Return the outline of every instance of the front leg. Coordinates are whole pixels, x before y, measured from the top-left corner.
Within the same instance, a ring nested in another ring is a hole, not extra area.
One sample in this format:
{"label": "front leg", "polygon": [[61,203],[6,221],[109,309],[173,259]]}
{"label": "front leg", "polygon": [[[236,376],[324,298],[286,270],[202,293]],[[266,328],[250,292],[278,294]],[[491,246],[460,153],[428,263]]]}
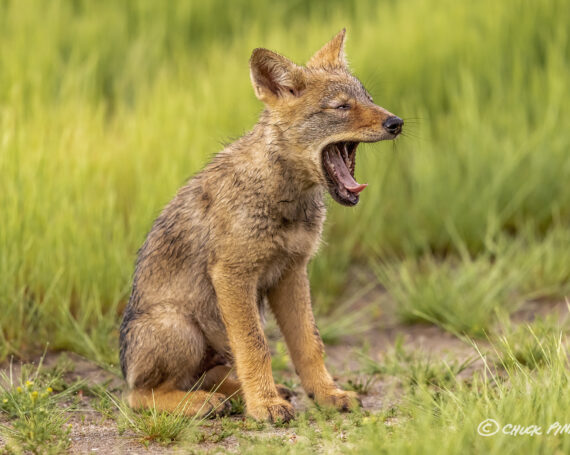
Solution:
{"label": "front leg", "polygon": [[324,347],[315,323],[311,305],[309,282],[306,271],[306,263],[287,271],[278,284],[269,294],[269,302],[285,339],[294,364],[303,386],[309,397],[314,399],[319,404],[333,406],[340,410],[346,411],[356,408],[359,403],[357,395],[353,392],[346,392],[337,387],[324,365]]}
{"label": "front leg", "polygon": [[235,269],[229,269],[219,265],[212,270],[211,277],[216,294],[218,305],[226,328],[230,347],[234,356],[236,371],[241,385],[246,404],[248,414],[257,419],[276,421],[288,421],[294,417],[293,406],[280,397],[276,388],[272,374],[270,352],[261,326],[257,304],[257,276],[253,274],[245,274],[237,275]]}

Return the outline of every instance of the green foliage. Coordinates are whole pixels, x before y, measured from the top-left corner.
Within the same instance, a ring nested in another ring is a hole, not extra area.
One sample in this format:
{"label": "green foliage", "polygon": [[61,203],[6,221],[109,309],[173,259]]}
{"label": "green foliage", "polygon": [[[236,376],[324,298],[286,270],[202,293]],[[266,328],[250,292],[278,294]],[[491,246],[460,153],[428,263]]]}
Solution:
{"label": "green foliage", "polygon": [[473,363],[474,357],[467,358],[460,361],[455,359],[432,359],[422,351],[411,351],[404,348],[403,341],[400,337],[394,345],[381,360],[376,360],[364,353],[360,353],[360,358],[363,368],[363,372],[372,377],[376,375],[385,376],[393,376],[399,379],[404,385],[412,387],[419,386],[433,386],[437,388],[445,388],[455,384],[457,376]]}
{"label": "green foliage", "polygon": [[[416,0],[409,2],[362,1],[264,2],[189,2],[35,1],[0,2],[0,297],[3,313],[0,323],[0,358],[28,349],[33,342],[50,340],[54,348],[71,349],[101,361],[116,362],[116,333],[118,317],[127,300],[135,255],[156,215],[187,177],[198,171],[221,147],[220,141],[239,136],[253,125],[261,108],[250,87],[247,63],[251,50],[261,45],[280,51],[300,63],[345,25],[348,30],[347,52],[352,65],[379,104],[404,117],[406,136],[394,144],[363,145],[359,151],[357,179],[370,183],[355,210],[331,204],[323,249],[310,267],[315,304],[326,314],[345,285],[349,265],[387,252],[405,256],[408,265],[427,253],[455,258],[466,271],[466,284],[455,289],[449,281],[454,265],[438,272],[437,260],[425,259],[429,277],[452,293],[469,291],[472,282],[481,278],[494,293],[483,299],[483,308],[471,322],[432,313],[433,308],[414,308],[412,317],[427,317],[455,330],[480,333],[490,322],[484,313],[501,304],[510,282],[485,276],[487,244],[506,232],[511,235],[526,231],[539,243],[556,225],[564,232],[570,223],[570,198],[569,65],[567,6],[565,0],[463,2]],[[537,253],[538,268],[524,291],[560,296],[568,292],[568,269],[561,253],[554,258]],[[474,258],[462,266],[460,245]]]}
{"label": "green foliage", "polygon": [[0,424],[0,436],[6,440],[8,450],[14,453],[57,454],[67,449],[70,444],[71,425],[67,425],[68,417],[62,403],[69,401],[81,384],[79,383],[62,391],[57,392],[61,384],[61,376],[54,370],[47,372],[41,371],[41,363],[34,369],[29,366],[23,367],[20,378],[16,380],[11,373],[0,372],[0,414],[7,418],[7,424]]}
{"label": "green foliage", "polygon": [[275,345],[275,350],[271,357],[272,369],[275,371],[279,372],[288,370],[289,366],[291,365],[291,361],[285,343],[279,340]]}
{"label": "green foliage", "polygon": [[136,411],[130,408],[125,402],[109,393],[101,394],[102,398],[112,403],[119,412],[117,423],[120,435],[128,430],[135,434],[143,444],[147,445],[152,442],[167,446],[185,439],[194,438],[199,434],[198,427],[204,420],[204,418],[192,417],[186,416],[184,412],[186,406],[182,405],[177,409],[172,412],[160,411],[153,407],[147,410]]}
{"label": "green foliage", "polygon": [[369,392],[376,379],[374,375],[368,374],[360,374],[353,378],[348,379],[346,383],[343,387],[343,390],[349,390],[357,392],[358,394],[365,395]]}
{"label": "green foliage", "polygon": [[[504,333],[486,342],[472,343],[474,357],[462,361],[451,353],[449,358],[426,357],[424,353],[407,348],[401,339],[379,360],[361,354],[362,375],[382,381],[387,377],[394,379],[397,386],[392,391],[382,385],[382,410],[373,414],[366,412],[340,413],[330,408],[310,407],[286,425],[275,426],[240,416],[209,420],[187,418],[178,412],[164,413],[153,410],[134,412],[115,396],[99,389],[101,402],[95,406],[107,417],[116,418],[124,438],[134,438],[153,451],[157,451],[156,443],[187,453],[241,453],[262,454],[268,451],[279,454],[330,453],[385,453],[395,454],[454,453],[459,452],[501,454],[512,450],[518,453],[567,453],[570,448],[567,434],[548,430],[558,422],[563,425],[570,420],[570,396],[568,390],[570,370],[566,327],[553,317],[538,319],[527,325],[504,325]],[[8,441],[10,453],[62,453],[68,446],[69,429],[60,425],[58,419],[66,415],[68,400],[53,391],[43,398],[42,406],[49,406],[49,415],[41,415],[41,428],[47,428],[45,445],[32,444],[23,438],[30,434],[30,426],[19,432],[18,417],[10,417],[10,430],[17,429],[23,439],[17,441],[3,426],[1,436]],[[59,383],[53,372],[41,372],[40,367],[33,369],[25,368],[20,381],[3,379],[2,398],[8,393],[21,395],[16,398],[19,407],[28,411],[34,407],[32,391],[48,392],[46,385]],[[542,427],[542,435],[510,435],[500,432],[487,438],[477,432],[480,422],[493,418],[502,428],[508,424],[525,426],[536,425]],[[108,412],[111,406],[118,412]]]}
{"label": "green foliage", "polygon": [[498,358],[498,363],[504,368],[511,371],[515,368],[523,368],[531,370],[547,367],[551,357],[545,346],[559,345],[561,337],[565,337],[567,332],[567,324],[565,320],[563,328],[558,320],[558,315],[555,313],[546,318],[538,318],[530,323],[515,325],[508,321],[504,321],[501,333],[491,337],[495,353]]}
{"label": "green foliage", "polygon": [[379,279],[397,302],[397,311],[405,322],[427,321],[439,325],[452,333],[482,336],[495,320],[496,312],[502,309],[509,309],[507,298],[512,291],[516,275],[509,267],[508,261],[496,261],[489,257],[481,256],[475,259],[467,258],[461,261],[439,261],[431,256],[424,256],[419,260],[411,259],[393,264],[382,264],[377,267]]}
{"label": "green foliage", "polygon": [[527,227],[515,238],[504,234],[493,240],[488,240],[485,251],[474,257],[462,245],[458,248],[462,253],[461,257],[441,259],[428,254],[416,258],[409,257],[403,260],[390,260],[378,261],[374,266],[378,279],[398,304],[396,309],[402,321],[409,322],[425,321],[438,325],[455,334],[466,334],[480,337],[493,330],[499,321],[497,316],[505,316],[515,310],[526,300],[536,298],[559,299],[567,295],[570,288],[570,230],[556,224],[542,238]]}
{"label": "green foliage", "polygon": [[[375,325],[374,319],[372,318],[373,310],[372,306],[378,303],[370,298],[370,293],[376,285],[374,282],[370,283],[363,283],[353,294],[348,296],[342,303],[327,311],[322,308],[318,317],[319,332],[324,343],[330,345],[338,344],[344,337],[351,336],[361,335],[371,330]],[[360,299],[361,308],[355,309],[358,304]],[[361,305],[363,300],[365,300],[365,304]],[[363,282],[364,278],[359,280]]]}
{"label": "green foliage", "polygon": [[[387,426],[381,415],[368,419],[350,435],[349,442],[354,443],[352,453],[418,454],[423,453],[453,454],[458,452],[500,454],[506,451],[517,453],[567,453],[570,441],[564,433],[558,434],[553,430],[548,434],[549,428],[557,422],[564,424],[570,420],[568,384],[570,370],[568,362],[567,339],[559,330],[556,336],[546,338],[538,341],[539,348],[543,353],[543,361],[531,370],[514,359],[510,366],[499,375],[489,355],[480,354],[487,367],[482,375],[476,374],[470,382],[457,381],[446,388],[416,387],[413,394],[407,395],[391,424]],[[481,436],[478,432],[479,424],[488,419],[494,419],[502,430],[508,424],[526,427],[534,425],[542,427],[542,434],[533,436],[506,434],[502,431],[490,436]],[[497,351],[513,351],[512,345],[507,350],[504,346]]]}

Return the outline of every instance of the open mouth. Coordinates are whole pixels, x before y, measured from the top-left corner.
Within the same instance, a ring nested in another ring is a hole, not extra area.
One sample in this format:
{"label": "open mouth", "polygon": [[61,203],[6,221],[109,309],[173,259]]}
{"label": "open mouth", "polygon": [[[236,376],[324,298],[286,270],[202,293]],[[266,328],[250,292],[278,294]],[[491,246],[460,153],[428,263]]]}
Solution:
{"label": "open mouth", "polygon": [[359,195],[368,184],[359,184],[354,178],[356,150],[359,142],[337,142],[325,146],[322,151],[322,165],[327,181],[329,192],[334,199],[341,204],[348,206],[353,206],[357,204],[359,200]]}

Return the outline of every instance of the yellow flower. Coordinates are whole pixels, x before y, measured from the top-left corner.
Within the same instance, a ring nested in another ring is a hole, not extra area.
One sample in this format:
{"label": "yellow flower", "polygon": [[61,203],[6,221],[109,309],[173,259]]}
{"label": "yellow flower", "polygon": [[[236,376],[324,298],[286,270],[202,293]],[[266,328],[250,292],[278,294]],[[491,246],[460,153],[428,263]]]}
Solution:
{"label": "yellow flower", "polygon": [[8,403],[8,399],[4,398],[6,399],[3,399],[3,403]]}
{"label": "yellow flower", "polygon": [[33,386],[33,382],[28,380],[26,381],[26,385],[29,389],[30,388]]}
{"label": "yellow flower", "polygon": [[49,387],[45,390],[49,393],[52,393],[53,391],[52,387]]}
{"label": "yellow flower", "polygon": [[378,421],[378,417],[374,415],[373,416],[365,417],[362,419],[362,423],[365,424],[370,424],[375,423]]}
{"label": "yellow flower", "polygon": [[16,389],[18,393],[21,393],[22,391],[22,389],[19,385]]}

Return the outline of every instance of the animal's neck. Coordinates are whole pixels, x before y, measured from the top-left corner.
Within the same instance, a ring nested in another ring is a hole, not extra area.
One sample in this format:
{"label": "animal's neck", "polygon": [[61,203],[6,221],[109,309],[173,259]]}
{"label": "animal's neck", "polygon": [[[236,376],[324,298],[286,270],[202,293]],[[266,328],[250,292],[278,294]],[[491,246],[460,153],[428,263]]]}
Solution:
{"label": "animal's neck", "polygon": [[296,149],[295,144],[288,141],[284,132],[274,125],[264,122],[262,118],[251,131],[235,142],[226,150],[223,156],[231,161],[235,175],[251,187],[245,191],[260,193],[260,202],[270,205],[270,212],[290,221],[300,220],[317,228],[321,225],[325,215],[324,192],[324,187],[313,179],[309,175],[310,165],[306,163],[302,159],[309,160],[309,151]]}
{"label": "animal's neck", "polygon": [[263,180],[263,190],[271,201],[286,201],[311,205],[315,203],[322,206],[324,189],[316,177],[319,171],[315,169],[315,164],[311,162],[309,150],[304,149],[294,139],[294,135],[272,120],[269,113],[265,111],[258,122],[251,131],[232,144],[228,151],[233,157],[235,171],[242,176],[247,176],[248,181]]}
{"label": "animal's neck", "polygon": [[298,142],[292,128],[288,129],[277,123],[271,122],[268,114],[264,112],[254,130],[264,146],[257,149],[258,153],[262,154],[264,162],[269,162],[268,168],[273,178],[282,182],[283,186],[288,188],[299,196],[308,191],[313,194],[316,186],[320,186],[318,171],[311,159],[311,151],[306,149],[306,145]]}

